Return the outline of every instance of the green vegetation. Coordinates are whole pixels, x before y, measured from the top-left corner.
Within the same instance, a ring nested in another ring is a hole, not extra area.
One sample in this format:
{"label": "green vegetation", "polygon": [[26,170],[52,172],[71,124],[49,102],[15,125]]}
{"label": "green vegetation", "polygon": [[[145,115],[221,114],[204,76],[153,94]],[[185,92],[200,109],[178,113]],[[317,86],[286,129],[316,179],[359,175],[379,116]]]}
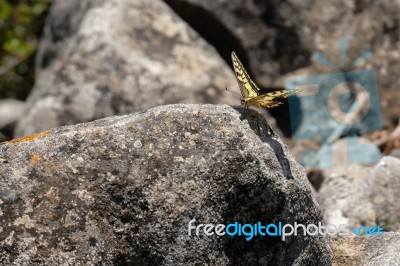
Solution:
{"label": "green vegetation", "polygon": [[0,99],[9,97],[21,99],[25,99],[32,87],[34,79],[34,58],[38,44],[38,40],[42,31],[46,14],[50,6],[52,0],[0,0]]}

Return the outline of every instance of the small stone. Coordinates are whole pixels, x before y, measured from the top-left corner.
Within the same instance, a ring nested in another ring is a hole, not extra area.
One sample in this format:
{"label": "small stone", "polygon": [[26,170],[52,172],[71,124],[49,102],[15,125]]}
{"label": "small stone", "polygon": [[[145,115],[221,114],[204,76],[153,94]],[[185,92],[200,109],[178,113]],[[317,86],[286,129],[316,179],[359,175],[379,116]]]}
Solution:
{"label": "small stone", "polygon": [[142,146],[142,142],[139,140],[138,140],[134,142],[134,147],[137,148],[141,148]]}

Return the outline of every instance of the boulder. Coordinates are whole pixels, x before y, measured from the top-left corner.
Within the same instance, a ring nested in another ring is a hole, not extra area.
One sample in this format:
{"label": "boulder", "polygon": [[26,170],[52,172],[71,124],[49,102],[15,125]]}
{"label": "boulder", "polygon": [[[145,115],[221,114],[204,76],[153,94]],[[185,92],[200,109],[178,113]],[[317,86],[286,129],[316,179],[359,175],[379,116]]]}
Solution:
{"label": "boulder", "polygon": [[232,72],[216,51],[206,42],[162,1],[118,0],[108,1],[90,0],[86,1],[73,0],[69,1],[55,1],[51,9],[40,45],[36,66],[37,72],[35,86],[28,100],[29,107],[26,114],[18,123],[15,136],[22,136],[60,126],[79,123],[119,114],[126,114],[163,104],[180,103],[226,103],[231,104],[240,102],[238,96],[225,91],[225,87],[239,91]]}
{"label": "boulder", "polygon": [[18,264],[23,265],[99,264],[110,265],[289,265],[329,265],[331,255],[327,239],[321,236],[289,236],[284,240],[280,237],[256,236],[248,241],[242,236],[189,234],[189,222],[195,219],[195,224],[261,223],[318,224],[322,219],[321,211],[312,193],[304,171],[267,123],[265,117],[252,110],[245,110],[224,105],[180,105],[163,106],[124,116],[116,116],[81,124],[57,128],[0,145],[0,174],[1,178],[0,199],[0,261],[2,265]]}
{"label": "boulder", "polygon": [[382,226],[385,231],[400,231],[400,222],[400,201],[398,195],[400,188],[400,159],[390,156],[384,156],[377,165],[373,167],[354,164],[339,168],[331,169],[329,175],[326,171],[326,178],[322,184],[320,189],[318,198],[324,211],[324,221],[328,224],[345,224],[352,228],[363,226],[373,226],[378,225]]}

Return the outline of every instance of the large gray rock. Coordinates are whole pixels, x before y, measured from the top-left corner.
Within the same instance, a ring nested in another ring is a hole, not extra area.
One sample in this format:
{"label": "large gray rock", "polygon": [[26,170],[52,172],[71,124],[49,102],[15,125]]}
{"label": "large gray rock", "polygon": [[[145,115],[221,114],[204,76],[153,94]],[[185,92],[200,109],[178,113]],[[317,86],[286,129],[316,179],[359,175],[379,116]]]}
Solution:
{"label": "large gray rock", "polygon": [[369,183],[371,190],[370,198],[375,210],[377,219],[377,223],[384,225],[387,231],[400,231],[400,199],[399,195],[400,191],[400,159],[392,156],[382,157],[381,162],[375,167]]}
{"label": "large gray rock", "polygon": [[21,265],[76,265],[90,263],[108,265],[205,265],[330,265],[330,249],[324,237],[290,236],[284,242],[278,237],[255,237],[248,242],[242,237],[188,235],[188,222],[195,218],[198,223],[225,224],[236,221],[243,223],[276,223],[280,221],[287,223],[317,224],[322,218],[319,207],[311,193],[310,187],[302,167],[298,165],[286,147],[270,129],[263,116],[252,110],[234,109],[228,106],[202,105],[168,105],[125,116],[107,118],[88,123],[60,128],[0,145],[0,174],[1,178],[0,199],[0,256],[2,266],[14,263]]}
{"label": "large gray rock", "polygon": [[372,172],[372,168],[358,165],[348,165],[346,166],[338,167],[330,170],[321,186],[319,193],[319,200],[324,211],[324,219],[327,224],[346,224],[349,228],[353,228],[365,225],[369,226],[376,225],[376,215],[373,206],[369,197],[371,188],[368,181]]}
{"label": "large gray rock", "polygon": [[34,89],[28,100],[30,107],[25,117],[19,121],[16,131],[16,137],[42,131],[62,125],[79,123],[117,114],[125,114],[162,104],[177,103],[238,103],[238,96],[225,91],[226,87],[236,90],[237,86],[232,72],[214,49],[208,44],[164,3],[158,0],[143,1],[139,0],[115,0],[107,1],[95,0],[81,1],[77,0],[63,1],[55,1],[50,13],[37,57],[37,76]]}
{"label": "large gray rock", "polygon": [[332,266],[357,266],[361,265],[366,266],[385,266],[400,265],[400,233],[396,232],[386,232],[383,236],[369,237],[357,236],[335,237],[331,239],[331,244],[333,252]]}
{"label": "large gray rock", "polygon": [[400,200],[398,196],[400,189],[400,159],[390,156],[385,156],[381,160],[375,167],[364,166],[360,165],[350,165],[343,167],[330,170],[330,173],[323,182],[319,191],[319,196],[320,202],[324,211],[324,219],[327,224],[346,224],[351,228],[362,226],[370,226],[381,225],[385,231],[400,231]]}

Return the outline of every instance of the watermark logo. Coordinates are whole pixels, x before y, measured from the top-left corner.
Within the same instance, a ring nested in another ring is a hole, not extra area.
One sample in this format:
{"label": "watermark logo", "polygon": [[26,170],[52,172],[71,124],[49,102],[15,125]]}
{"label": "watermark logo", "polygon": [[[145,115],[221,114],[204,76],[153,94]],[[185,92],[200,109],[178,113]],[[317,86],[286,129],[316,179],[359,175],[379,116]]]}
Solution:
{"label": "watermark logo", "polygon": [[311,150],[302,154],[298,161],[304,166],[322,168],[332,167],[332,145],[335,140],[344,135],[348,136],[347,140],[347,163],[377,163],[381,158],[380,152],[374,145],[361,144],[357,135],[376,131],[382,127],[376,73],[373,69],[349,71],[373,55],[371,51],[365,51],[352,65],[345,65],[346,59],[347,41],[343,38],[339,43],[342,63],[339,67],[334,64],[321,52],[315,53],[315,58],[326,65],[339,69],[351,69],[347,71],[342,71],[334,73],[311,76],[290,78],[285,82],[288,90],[302,89],[303,93],[296,98],[289,97],[289,107],[293,137],[299,141],[319,139],[323,146],[317,151]]}
{"label": "watermark logo", "polygon": [[195,235],[198,236],[203,235],[210,236],[214,235],[222,236],[226,235],[232,237],[244,237],[247,242],[258,236],[263,237],[267,236],[274,237],[280,237],[284,241],[288,236],[307,235],[313,236],[318,235],[324,236],[329,235],[331,236],[338,235],[344,236],[352,233],[359,236],[383,236],[383,228],[379,226],[371,226],[369,227],[363,226],[349,230],[345,224],[335,225],[334,224],[328,225],[324,225],[320,222],[317,224],[311,224],[305,225],[296,223],[292,224],[283,224],[282,222],[266,224],[260,222],[253,224],[243,224],[238,222],[234,222],[227,225],[221,224],[213,225],[215,224],[201,224],[195,225],[196,220],[192,219],[188,224],[188,235],[191,236]]}

